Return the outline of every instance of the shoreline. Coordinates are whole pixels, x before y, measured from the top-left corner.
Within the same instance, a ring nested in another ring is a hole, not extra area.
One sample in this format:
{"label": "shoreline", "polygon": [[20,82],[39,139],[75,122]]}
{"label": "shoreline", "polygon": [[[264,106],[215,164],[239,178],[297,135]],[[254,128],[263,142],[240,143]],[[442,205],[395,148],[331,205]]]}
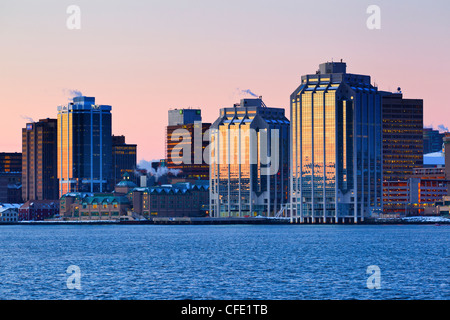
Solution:
{"label": "shoreline", "polygon": [[0,222],[0,226],[7,225],[97,225],[240,225],[244,224],[259,225],[425,225],[450,225],[450,219],[439,217],[420,217],[373,219],[367,219],[362,222],[354,223],[291,223],[289,218],[265,218],[261,217],[257,218],[207,218],[185,217],[176,217],[168,218],[153,218],[149,220],[101,220],[69,221],[56,220],[38,221]]}

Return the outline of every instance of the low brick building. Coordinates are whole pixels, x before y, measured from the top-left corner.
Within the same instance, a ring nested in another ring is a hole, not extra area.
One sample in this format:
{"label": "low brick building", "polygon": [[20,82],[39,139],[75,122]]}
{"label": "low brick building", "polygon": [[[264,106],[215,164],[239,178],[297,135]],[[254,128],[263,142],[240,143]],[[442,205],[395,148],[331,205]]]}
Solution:
{"label": "low brick building", "polygon": [[18,220],[21,221],[40,221],[51,218],[59,214],[59,201],[51,200],[30,200],[23,204],[19,209]]}

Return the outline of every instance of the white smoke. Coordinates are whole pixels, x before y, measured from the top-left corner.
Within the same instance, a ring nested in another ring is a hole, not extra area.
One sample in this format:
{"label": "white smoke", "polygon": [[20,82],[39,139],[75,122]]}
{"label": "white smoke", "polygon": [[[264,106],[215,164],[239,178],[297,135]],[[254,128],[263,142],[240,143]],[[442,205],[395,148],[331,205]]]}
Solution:
{"label": "white smoke", "polygon": [[148,161],[143,159],[143,160],[140,161],[138,165],[138,169],[143,169],[147,170],[147,175],[150,176],[154,176],[156,181],[160,178],[170,173],[176,176],[182,171],[180,170],[174,169],[170,169],[166,167],[164,167],[158,166],[156,170],[152,167],[152,163],[157,162],[157,163],[161,162],[158,160],[154,160]]}
{"label": "white smoke", "polygon": [[260,96],[255,93],[251,90],[250,89],[246,89],[236,88],[234,92],[231,94],[230,98],[234,101],[244,98],[252,97],[259,98]]}
{"label": "white smoke", "polygon": [[27,116],[21,115],[21,118],[27,120],[28,123],[33,123],[35,122],[31,117]]}
{"label": "white smoke", "polygon": [[432,123],[428,125],[425,125],[425,128],[431,128],[431,129],[439,131],[440,133],[444,133],[449,132],[449,128],[447,127],[443,124],[441,124],[437,125],[437,126]]}
{"label": "white smoke", "polygon": [[245,89],[247,90],[241,90],[241,93],[245,95],[250,95],[254,97],[258,97],[256,98],[260,97],[254,93],[249,89]]}
{"label": "white smoke", "polygon": [[63,91],[65,96],[68,96],[68,100],[73,100],[73,98],[78,97],[79,97],[83,96],[82,92],[78,90],[74,89],[64,89]]}
{"label": "white smoke", "polygon": [[448,127],[446,127],[442,124],[441,124],[437,126],[437,131],[438,129],[440,133],[442,133],[449,132],[449,131]]}

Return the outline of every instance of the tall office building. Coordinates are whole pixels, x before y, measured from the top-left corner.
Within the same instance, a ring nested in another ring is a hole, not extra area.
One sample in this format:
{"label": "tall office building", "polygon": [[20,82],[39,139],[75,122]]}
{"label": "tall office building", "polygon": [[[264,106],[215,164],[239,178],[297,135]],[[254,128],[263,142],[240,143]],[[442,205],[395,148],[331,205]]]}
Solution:
{"label": "tall office building", "polygon": [[27,123],[25,128],[22,129],[22,195],[23,201],[36,200],[59,200],[58,193],[57,164],[57,119],[43,119],[38,122],[32,123]]}
{"label": "tall office building", "polygon": [[1,153],[0,154],[0,172],[21,172],[22,170],[22,153],[8,153],[3,152]]}
{"label": "tall office building", "polygon": [[423,163],[423,100],[419,99],[405,99],[401,93],[384,93],[383,98],[383,177],[384,181],[396,181],[405,180],[414,173],[412,169],[422,167]]}
{"label": "tall office building", "polygon": [[208,161],[205,155],[204,151],[209,144],[208,131],[210,127],[211,123],[202,123],[201,109],[175,109],[168,112],[168,125],[166,129],[166,152],[167,168],[178,171],[177,178],[181,178],[191,180],[208,180],[209,176],[209,168]]}
{"label": "tall office building", "polygon": [[288,203],[289,183],[289,122],[285,115],[285,110],[281,108],[268,108],[261,98],[257,99],[243,99],[233,107],[220,109],[220,116],[211,126],[210,134],[211,138],[210,151],[210,217],[230,217],[275,216]]}
{"label": "tall office building", "polygon": [[116,136],[112,135],[112,152],[113,174],[113,184],[112,188],[123,179],[125,172],[127,172],[130,177],[135,177],[135,172],[137,164],[137,144],[126,144],[125,140],[125,136]]}
{"label": "tall office building", "polygon": [[58,163],[59,193],[60,197],[68,192],[101,192],[108,191],[108,187],[112,178],[112,127],[111,106],[95,104],[95,98],[82,96],[76,97],[68,105],[58,106]]}
{"label": "tall office building", "polygon": [[301,76],[301,85],[291,94],[291,136],[292,140],[291,167],[291,217],[294,222],[359,222],[372,213],[381,211],[382,205],[382,119],[381,96],[377,88],[371,85],[370,76],[346,73],[346,62],[323,62],[315,74]]}
{"label": "tall office building", "polygon": [[382,103],[383,117],[383,205],[383,213],[403,215],[407,213],[407,204],[410,203],[408,179],[413,175],[415,168],[421,168],[423,165],[423,100],[419,99],[403,99],[403,95],[400,91],[396,93],[383,93]]}

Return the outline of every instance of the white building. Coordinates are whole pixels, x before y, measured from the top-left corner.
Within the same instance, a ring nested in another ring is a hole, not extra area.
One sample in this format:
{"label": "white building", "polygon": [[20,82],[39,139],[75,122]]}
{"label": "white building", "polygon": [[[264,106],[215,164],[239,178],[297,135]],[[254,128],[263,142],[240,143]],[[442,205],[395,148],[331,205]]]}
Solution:
{"label": "white building", "polygon": [[17,222],[18,220],[18,210],[20,206],[20,204],[0,204],[0,222]]}

